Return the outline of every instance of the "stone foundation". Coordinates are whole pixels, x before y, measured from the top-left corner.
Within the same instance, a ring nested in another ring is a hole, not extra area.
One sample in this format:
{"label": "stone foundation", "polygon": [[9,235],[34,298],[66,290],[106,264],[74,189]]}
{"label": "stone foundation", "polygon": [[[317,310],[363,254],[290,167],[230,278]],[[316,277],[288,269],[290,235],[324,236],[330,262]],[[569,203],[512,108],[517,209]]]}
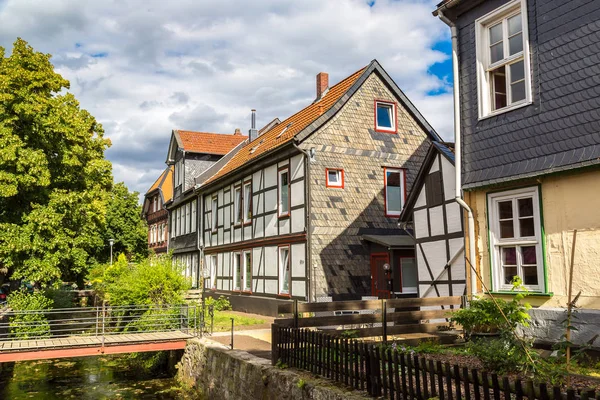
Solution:
{"label": "stone foundation", "polygon": [[329,381],[314,377],[310,374],[288,369],[283,369],[272,366],[270,360],[256,357],[239,350],[228,350],[226,347],[206,339],[193,339],[188,342],[183,356],[177,367],[178,371],[177,378],[181,384],[197,394],[199,399],[241,400],[275,399],[279,400],[292,399],[339,400],[348,399],[363,399],[368,398],[364,393],[344,389],[334,385]]}

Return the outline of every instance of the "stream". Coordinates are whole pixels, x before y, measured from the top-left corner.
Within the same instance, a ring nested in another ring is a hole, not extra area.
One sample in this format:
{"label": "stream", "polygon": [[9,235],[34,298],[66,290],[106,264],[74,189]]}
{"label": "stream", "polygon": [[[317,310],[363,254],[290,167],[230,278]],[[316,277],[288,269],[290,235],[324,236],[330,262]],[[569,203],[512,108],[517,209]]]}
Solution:
{"label": "stream", "polygon": [[37,399],[42,400],[59,400],[71,399],[86,400],[109,399],[161,399],[168,400],[189,398],[179,386],[174,376],[174,371],[167,372],[168,367],[156,372],[149,372],[140,367],[133,367],[130,363],[124,362],[123,356],[98,356],[94,357],[68,358],[51,360],[29,361],[15,363],[11,366],[4,364],[3,369],[0,373],[0,399],[5,400]]}

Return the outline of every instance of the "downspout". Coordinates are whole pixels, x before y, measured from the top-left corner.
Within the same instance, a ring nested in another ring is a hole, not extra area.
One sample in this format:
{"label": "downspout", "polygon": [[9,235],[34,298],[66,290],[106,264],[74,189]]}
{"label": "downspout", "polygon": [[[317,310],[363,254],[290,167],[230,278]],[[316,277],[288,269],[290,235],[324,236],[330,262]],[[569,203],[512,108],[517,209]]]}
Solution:
{"label": "downspout", "polygon": [[462,167],[461,140],[460,97],[458,55],[458,37],[456,25],[443,14],[443,8],[436,11],[438,16],[451,29],[452,49],[453,80],[454,116],[455,162],[455,201],[467,212],[468,218],[469,252],[469,258],[467,262],[466,268],[470,273],[471,296],[477,293],[477,278],[474,270],[476,266],[475,235],[475,222],[472,210],[462,197],[461,177]]}
{"label": "downspout", "polygon": [[309,302],[316,302],[316,294],[313,294],[312,290],[314,286],[313,281],[314,275],[311,254],[312,255],[310,220],[311,211],[310,184],[310,170],[309,165],[311,157],[309,152],[299,147],[295,141],[292,141],[293,146],[305,156],[305,160],[304,164],[305,170],[305,179],[306,201],[305,208],[306,206],[306,219],[307,245],[307,262],[309,278],[308,281],[308,293]]}

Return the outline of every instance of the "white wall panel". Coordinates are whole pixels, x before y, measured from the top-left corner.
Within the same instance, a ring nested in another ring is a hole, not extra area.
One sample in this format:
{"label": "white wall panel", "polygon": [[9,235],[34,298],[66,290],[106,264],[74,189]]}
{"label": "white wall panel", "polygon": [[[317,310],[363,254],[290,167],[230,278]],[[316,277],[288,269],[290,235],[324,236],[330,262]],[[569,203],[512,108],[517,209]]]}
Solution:
{"label": "white wall panel", "polygon": [[462,228],[461,225],[461,216],[460,207],[457,202],[453,202],[446,205],[446,214],[448,230],[448,233],[460,232]]}
{"label": "white wall panel", "polygon": [[277,167],[276,165],[272,165],[270,166],[265,168],[264,171],[265,172],[264,179],[264,188],[272,187],[277,185]]}
{"label": "white wall panel", "polygon": [[293,207],[299,205],[304,204],[304,180],[291,184],[291,207]]}
{"label": "white wall panel", "polygon": [[451,258],[459,249],[463,248],[459,257],[452,265],[451,269],[452,275],[452,280],[461,280],[466,279],[465,258],[464,247],[463,249],[464,241],[463,237],[449,240],[450,256]]}
{"label": "white wall panel", "polygon": [[292,284],[292,296],[299,296],[303,297],[306,296],[306,283],[303,281],[293,281]]}
{"label": "white wall panel", "polygon": [[278,168],[284,167],[288,165],[289,165],[289,161],[286,159],[281,161],[278,164]]}
{"label": "white wall panel", "polygon": [[241,240],[241,227],[235,228],[232,227],[234,233],[233,238],[234,243],[240,242]]}
{"label": "white wall panel", "polygon": [[264,193],[265,197],[265,212],[274,211],[278,210],[277,209],[277,189],[273,189]]}
{"label": "white wall panel", "polygon": [[221,204],[220,202],[220,205],[229,203],[231,200],[231,196],[232,190],[225,191],[223,191],[223,199]]}
{"label": "white wall panel", "polygon": [[435,172],[439,170],[439,154],[437,154],[435,158],[429,171],[429,173],[431,173]]}
{"label": "white wall panel", "polygon": [[414,211],[414,217],[413,215],[414,220],[415,236],[417,239],[427,237],[429,237],[428,216],[427,209],[420,210]]}
{"label": "white wall panel", "polygon": [[269,246],[264,248],[265,270],[265,276],[278,276],[278,246]]}
{"label": "white wall panel", "polygon": [[[263,247],[257,247],[252,249],[253,276],[253,277],[264,276],[264,263],[263,254],[264,252]],[[262,284],[260,289],[262,292]]]}
{"label": "white wall panel", "polygon": [[303,162],[304,156],[303,154],[299,154],[291,158],[290,172],[291,174],[291,180],[295,180],[296,179],[304,176],[304,166]]}
{"label": "white wall panel", "polygon": [[291,225],[290,218],[287,218],[279,220],[279,234],[282,235],[288,234],[290,233]]}
{"label": "white wall panel", "polygon": [[276,235],[278,234],[277,227],[277,221],[278,219],[276,214],[265,215],[265,236],[271,236]]}
{"label": "white wall panel", "polygon": [[252,226],[250,225],[248,225],[243,227],[244,231],[244,240],[248,240],[252,239]]}
{"label": "white wall panel", "polygon": [[448,260],[446,253],[446,240],[440,240],[438,241],[423,243],[421,245],[424,253],[432,272],[434,280],[438,278],[438,275],[442,274],[442,278],[447,276],[446,272],[442,272]]}
{"label": "white wall panel", "polygon": [[426,195],[425,188],[423,185],[415,203],[415,208],[426,206]]}
{"label": "white wall panel", "polygon": [[253,195],[252,204],[253,211],[253,215],[257,215],[262,213],[263,212],[264,204],[263,195],[262,193],[257,195]]}
{"label": "white wall panel", "polygon": [[430,234],[431,236],[444,235],[444,226],[443,211],[442,206],[438,206],[429,209],[429,214],[431,231]]}
{"label": "white wall panel", "polygon": [[254,218],[253,221],[254,238],[260,238],[264,237],[264,217],[257,217],[259,218]]}
{"label": "white wall panel", "polygon": [[305,277],[306,273],[305,258],[305,246],[304,242],[299,244],[294,244],[289,247],[291,247],[292,277]]}
{"label": "white wall panel", "polygon": [[265,280],[265,293],[270,294],[278,294],[278,281],[276,280]]}
{"label": "white wall panel", "polygon": [[225,227],[229,227],[231,224],[231,206],[226,206],[223,210],[223,219],[218,222],[220,226],[221,222],[222,221]]}
{"label": "white wall panel", "polygon": [[303,232],[305,227],[305,221],[304,208],[299,208],[301,209],[292,210],[291,213],[291,229],[292,233],[294,233]]}
{"label": "white wall panel", "polygon": [[445,197],[446,201],[455,198],[455,168],[446,158],[442,156],[442,170],[444,189]]}

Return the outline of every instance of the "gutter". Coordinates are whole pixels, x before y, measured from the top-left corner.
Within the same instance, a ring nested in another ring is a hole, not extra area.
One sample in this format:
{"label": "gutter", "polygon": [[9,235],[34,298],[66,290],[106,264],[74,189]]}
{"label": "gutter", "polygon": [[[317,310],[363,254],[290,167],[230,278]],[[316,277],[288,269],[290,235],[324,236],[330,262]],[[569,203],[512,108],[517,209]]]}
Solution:
{"label": "gutter", "polygon": [[312,253],[311,246],[312,248],[310,222],[311,209],[310,186],[310,170],[309,165],[311,158],[311,156],[309,152],[299,147],[295,139],[292,142],[293,146],[305,156],[305,161],[304,165],[305,169],[305,180],[306,202],[305,201],[306,212],[307,252],[307,262],[309,278],[308,281],[308,298],[310,303],[316,301],[316,293],[313,297],[313,290],[314,286],[313,282],[314,274],[311,256]]}
{"label": "gutter", "polygon": [[461,0],[455,0],[447,3],[434,12],[451,30],[452,48],[453,79],[454,117],[455,160],[455,201],[467,212],[468,218],[469,254],[467,262],[470,267],[466,266],[470,273],[470,288],[471,296],[475,295],[477,291],[477,281],[475,271],[476,262],[475,239],[475,222],[472,210],[462,197],[462,187],[461,183],[462,171],[461,134],[460,105],[460,92],[459,77],[458,54],[458,37],[456,25],[442,13],[449,7]]}

